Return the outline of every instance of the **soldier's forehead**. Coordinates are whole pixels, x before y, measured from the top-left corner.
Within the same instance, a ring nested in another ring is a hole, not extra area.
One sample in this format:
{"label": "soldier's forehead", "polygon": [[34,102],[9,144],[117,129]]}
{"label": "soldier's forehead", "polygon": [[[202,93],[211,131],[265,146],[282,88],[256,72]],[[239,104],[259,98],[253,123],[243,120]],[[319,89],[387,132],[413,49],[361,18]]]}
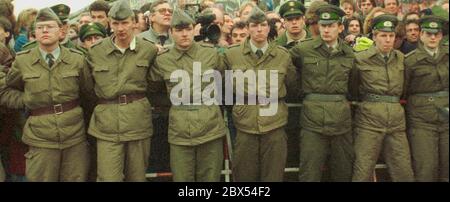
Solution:
{"label": "soldier's forehead", "polygon": [[44,21],[36,22],[36,26],[42,25],[40,26],[45,25],[52,25],[57,24],[55,25],[59,24],[57,22],[53,20],[48,20],[50,21]]}

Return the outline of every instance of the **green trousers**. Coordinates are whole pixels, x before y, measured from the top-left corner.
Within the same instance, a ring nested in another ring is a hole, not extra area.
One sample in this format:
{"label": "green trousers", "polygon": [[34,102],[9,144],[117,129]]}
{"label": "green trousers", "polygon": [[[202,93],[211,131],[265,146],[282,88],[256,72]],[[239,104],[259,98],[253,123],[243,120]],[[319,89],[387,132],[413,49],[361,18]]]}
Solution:
{"label": "green trousers", "polygon": [[183,146],[170,144],[170,164],[173,175],[173,181],[178,182],[219,182],[224,159],[223,152],[223,138],[219,138],[200,145],[192,146]]}
{"label": "green trousers", "polygon": [[340,182],[344,182],[351,181],[354,156],[354,152],[352,144],[353,140],[352,133],[350,132],[346,134],[330,136],[304,129],[302,129],[300,133],[300,154],[299,177],[299,182],[318,182],[322,180],[323,174],[325,169],[328,169],[331,181]]}
{"label": "green trousers", "polygon": [[373,181],[373,175],[376,164],[380,154],[380,152],[383,152],[384,159],[387,165],[391,180],[395,182],[401,181],[403,182],[414,181],[414,177],[411,164],[411,159],[409,145],[405,131],[401,131],[389,133],[374,131],[357,127],[355,130],[355,151],[356,157],[354,167],[353,181]]}
{"label": "green trousers", "polygon": [[279,128],[264,134],[251,134],[238,130],[237,129],[236,146],[232,163],[233,169],[233,175],[234,181],[243,182],[241,181],[252,182],[256,181],[271,182],[283,181],[284,173],[284,169],[286,164],[287,152],[287,136],[283,128]]}

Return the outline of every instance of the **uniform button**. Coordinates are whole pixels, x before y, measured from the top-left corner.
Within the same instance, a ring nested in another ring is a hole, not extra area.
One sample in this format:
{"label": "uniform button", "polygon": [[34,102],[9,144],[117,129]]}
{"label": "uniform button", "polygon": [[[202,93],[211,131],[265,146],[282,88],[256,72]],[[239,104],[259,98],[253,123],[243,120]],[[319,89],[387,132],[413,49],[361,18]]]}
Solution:
{"label": "uniform button", "polygon": [[431,102],[435,101],[434,100],[434,98],[433,97],[429,97],[428,101],[429,100]]}

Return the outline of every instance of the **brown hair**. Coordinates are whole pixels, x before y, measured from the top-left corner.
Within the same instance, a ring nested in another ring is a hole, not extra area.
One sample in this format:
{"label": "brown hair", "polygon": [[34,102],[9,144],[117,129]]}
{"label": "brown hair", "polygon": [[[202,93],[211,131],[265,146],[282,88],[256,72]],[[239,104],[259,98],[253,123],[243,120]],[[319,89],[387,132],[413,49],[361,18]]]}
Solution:
{"label": "brown hair", "polygon": [[109,4],[106,1],[102,0],[96,0],[96,1],[92,3],[89,7],[89,12],[94,11],[104,11],[107,16],[110,9],[110,8]]}
{"label": "brown hair", "polygon": [[28,29],[32,23],[34,23],[36,17],[39,10],[32,8],[24,10],[23,11],[19,13],[17,23],[14,29],[14,33],[17,37],[20,34],[20,30],[23,28]]}

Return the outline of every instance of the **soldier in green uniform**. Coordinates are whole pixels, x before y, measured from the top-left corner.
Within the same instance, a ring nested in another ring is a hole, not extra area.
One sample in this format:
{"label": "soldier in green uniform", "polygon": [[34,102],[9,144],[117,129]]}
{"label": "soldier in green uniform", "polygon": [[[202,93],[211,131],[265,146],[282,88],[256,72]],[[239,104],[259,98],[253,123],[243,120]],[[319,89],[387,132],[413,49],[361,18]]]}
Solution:
{"label": "soldier in green uniform", "polygon": [[[169,118],[168,140],[170,144],[170,163],[173,175],[173,180],[177,182],[195,181],[199,182],[203,181],[220,181],[220,176],[223,164],[223,138],[226,133],[225,123],[220,108],[217,104],[209,105],[205,104],[206,100],[196,100],[196,93],[205,91],[207,86],[214,85],[214,82],[202,82],[200,86],[195,85],[194,79],[201,79],[200,75],[211,74],[215,70],[222,72],[220,64],[219,55],[212,45],[203,44],[194,42],[194,29],[195,21],[188,16],[184,11],[177,9],[173,14],[171,25],[171,31],[175,45],[171,48],[159,54],[151,71],[152,81],[156,81],[164,82],[167,91],[172,101],[172,105],[170,109]],[[180,103],[174,102],[173,96],[178,97],[177,86],[183,85],[185,79],[189,80],[190,85],[184,85],[181,90],[191,92],[187,100],[184,100]],[[181,71],[185,72],[180,83],[173,82],[171,78],[177,71]],[[195,63],[201,65],[197,69]],[[190,103],[192,99],[195,103]]]}
{"label": "soldier in green uniform", "polygon": [[[239,97],[246,99],[256,94],[252,92],[251,88],[257,81],[262,83],[264,77],[256,74],[254,81],[242,78],[244,92],[235,91],[234,93],[238,102],[233,106],[233,110],[232,114],[234,123],[237,129],[237,134],[233,162],[233,176],[235,181],[282,181],[283,179],[287,153],[287,138],[284,127],[287,123],[288,113],[287,106],[284,100],[286,96],[286,85],[295,80],[295,69],[292,64],[290,56],[286,49],[273,43],[268,43],[269,26],[266,16],[258,7],[254,7],[248,19],[249,38],[242,44],[237,44],[230,47],[224,54],[224,63],[227,69],[233,70],[235,72],[244,72],[251,75],[259,70],[266,73],[267,78],[271,71],[277,72],[278,82],[274,84],[268,78],[265,82],[266,88],[258,87],[258,99],[253,104],[247,100],[243,103],[239,103]],[[275,91],[279,94],[272,99],[260,97],[261,91],[266,91],[266,95],[272,95]],[[273,114],[261,114],[266,110],[270,110],[273,106],[277,107]],[[232,83],[236,86],[237,81]]]}
{"label": "soldier in green uniform", "polygon": [[393,49],[395,37],[395,28],[397,24],[397,18],[392,15],[380,15],[372,20],[373,36],[375,46],[356,54],[358,96],[360,101],[357,106],[354,119],[355,125],[355,145],[354,143],[356,157],[354,167],[353,181],[371,181],[380,152],[382,152],[392,180],[395,181],[413,181],[414,178],[411,166],[411,157],[408,142],[405,131],[405,112],[399,101],[404,89],[404,55],[399,51]]}
{"label": "soldier in green uniform", "polygon": [[280,16],[284,18],[284,22],[286,29],[285,33],[278,37],[275,41],[277,44],[286,48],[289,49],[296,45],[301,41],[311,37],[309,33],[305,27],[305,20],[304,15],[305,11],[305,7],[298,1],[290,0],[292,1],[288,1],[281,6],[279,12]]}
{"label": "soldier in green uniform", "polygon": [[29,151],[25,154],[26,160],[26,176],[29,181],[86,181],[89,164],[88,146],[86,140],[85,126],[83,118],[83,111],[80,105],[81,100],[88,99],[93,84],[88,72],[87,65],[81,52],[60,46],[59,42],[60,30],[62,24],[54,12],[49,7],[39,11],[36,18],[36,33],[37,47],[17,53],[16,59],[8,73],[5,81],[6,85],[1,87],[0,93],[1,103],[13,109],[27,108],[30,116],[24,125],[22,141],[29,146]]}
{"label": "soldier in green uniform", "polygon": [[88,53],[88,49],[98,41],[101,40],[107,36],[106,30],[103,26],[103,25],[97,22],[92,22],[94,23],[89,23],[82,26],[81,26],[79,34],[79,38],[82,44],[76,46],[76,49],[82,52],[86,55]]}
{"label": "soldier in green uniform", "polygon": [[157,47],[148,41],[134,36],[133,29],[136,23],[133,12],[127,2],[122,0],[113,6],[108,14],[111,26],[115,30],[114,35],[104,39],[92,46],[87,55],[87,59],[95,82],[94,90],[98,98],[97,105],[94,110],[90,123],[88,133],[97,138],[97,147],[98,181],[147,181],[145,176],[148,163],[150,144],[150,139],[153,133],[151,106],[146,96],[148,88],[148,77],[149,69],[157,54]]}
{"label": "soldier in green uniform", "polygon": [[407,108],[408,138],[412,156],[413,169],[415,173],[415,177],[417,181],[449,181],[448,170],[449,172],[449,128],[448,117],[442,117],[440,111],[449,107],[448,93],[449,85],[449,50],[448,45],[440,45],[443,35],[442,30],[445,23],[445,19],[435,16],[427,16],[420,19],[420,42],[418,48],[405,56],[405,71]]}
{"label": "soldier in green uniform", "polygon": [[[50,7],[59,18],[62,23],[61,32],[60,45],[61,45],[67,48],[75,48],[75,45],[67,36],[69,26],[68,23],[68,18],[70,11],[70,7],[64,4],[59,4],[54,6]],[[22,47],[22,50],[26,50],[31,49],[37,46],[37,41],[33,41],[26,44]]]}
{"label": "soldier in green uniform", "polygon": [[345,13],[339,8],[332,5],[326,5],[318,9],[320,37],[304,41],[290,50],[294,63],[300,73],[301,92],[303,101],[303,106],[300,117],[301,132],[300,137],[300,164],[299,181],[321,181],[324,167],[328,167],[331,181],[351,181],[352,167],[354,156],[352,145],[352,119],[350,106],[348,102],[353,80],[353,73],[355,56],[352,49],[341,40],[338,35],[344,28],[341,20]]}

